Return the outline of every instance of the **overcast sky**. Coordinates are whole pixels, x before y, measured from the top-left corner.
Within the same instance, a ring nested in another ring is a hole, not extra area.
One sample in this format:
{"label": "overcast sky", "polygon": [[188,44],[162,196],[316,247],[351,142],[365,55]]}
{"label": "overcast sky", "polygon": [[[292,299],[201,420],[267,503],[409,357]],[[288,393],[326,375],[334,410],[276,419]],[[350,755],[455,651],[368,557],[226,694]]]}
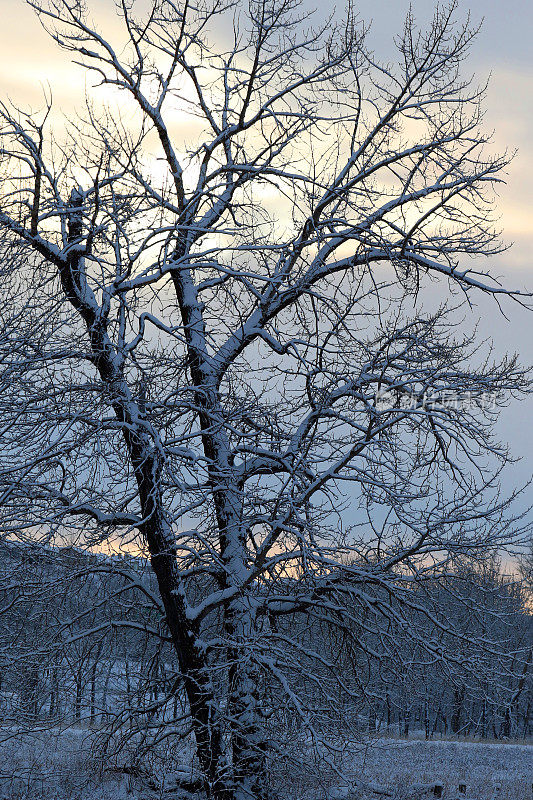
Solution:
{"label": "overcast sky", "polygon": [[[483,20],[482,29],[473,47],[470,65],[481,80],[492,74],[486,106],[486,126],[495,130],[495,149],[518,148],[518,153],[509,170],[507,186],[501,189],[500,207],[506,239],[514,242],[513,248],[494,262],[493,269],[515,288],[526,286],[533,292],[533,211],[531,184],[533,177],[533,46],[533,3],[522,0],[461,0],[458,6],[463,16],[470,10],[474,23]],[[22,103],[38,105],[42,96],[41,84],[49,82],[53,89],[54,103],[67,112],[83,102],[85,78],[81,70],[70,65],[68,55],[60,51],[42,30],[33,13],[22,0],[0,0],[0,86],[2,95]],[[493,303],[482,300],[472,314],[472,323],[477,315],[481,320],[481,333],[493,335],[498,353],[517,350],[525,364],[533,364],[533,315],[510,302],[505,308],[509,321],[500,314]],[[514,452],[522,458],[522,463],[514,468],[507,480],[508,487],[528,478],[533,471],[533,399],[513,404],[502,416],[500,425],[501,437],[510,441]],[[405,0],[353,0],[362,20],[372,21],[371,40],[378,54],[385,57],[392,54],[391,39],[399,30],[409,3]],[[428,0],[413,0],[412,5],[416,16],[424,23],[432,15],[433,3]],[[96,17],[108,17],[114,6],[113,0],[87,0]],[[304,0],[305,7],[319,4],[314,0]],[[529,499],[533,504],[533,489]]]}

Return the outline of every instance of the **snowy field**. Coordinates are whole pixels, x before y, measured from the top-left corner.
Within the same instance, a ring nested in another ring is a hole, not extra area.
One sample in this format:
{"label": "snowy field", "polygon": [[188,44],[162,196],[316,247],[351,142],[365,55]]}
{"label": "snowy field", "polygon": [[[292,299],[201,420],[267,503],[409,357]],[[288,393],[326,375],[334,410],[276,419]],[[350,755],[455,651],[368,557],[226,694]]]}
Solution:
{"label": "snowy field", "polygon": [[449,798],[457,796],[459,784],[467,784],[466,796],[475,800],[530,800],[533,777],[533,745],[497,744],[439,741],[383,741],[354,754],[350,771],[353,775],[388,789],[394,798],[415,798],[424,795],[419,786],[443,783],[443,797]]}
{"label": "snowy field", "polygon": [[[533,776],[533,745],[471,743],[467,742],[382,740],[370,746],[362,746],[347,753],[342,770],[352,778],[385,790],[392,800],[424,800],[434,796],[427,789],[436,783],[443,783],[442,797],[449,800],[458,796],[459,784],[466,784],[467,792],[459,797],[475,800],[531,800]],[[4,731],[0,741],[0,800],[155,800],[166,796],[175,800],[192,796],[176,792],[152,791],[132,777],[102,770],[94,760],[85,742],[87,731],[79,730],[55,734],[48,732],[25,737],[23,742]],[[281,773],[274,778],[275,793],[279,800],[365,800],[372,797],[378,800],[379,795],[346,785],[332,776],[320,778],[307,768],[300,770],[293,768],[287,774]]]}

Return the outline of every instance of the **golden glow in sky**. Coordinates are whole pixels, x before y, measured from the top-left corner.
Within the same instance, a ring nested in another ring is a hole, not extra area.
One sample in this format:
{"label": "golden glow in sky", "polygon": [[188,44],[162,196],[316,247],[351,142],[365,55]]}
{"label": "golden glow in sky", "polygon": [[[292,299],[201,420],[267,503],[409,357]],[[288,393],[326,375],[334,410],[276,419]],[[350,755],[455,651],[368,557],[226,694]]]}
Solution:
{"label": "golden glow in sky", "polygon": [[[461,10],[471,8],[475,20],[485,16],[483,28],[473,49],[472,66],[481,80],[491,73],[491,80],[486,105],[486,124],[488,129],[495,129],[495,149],[519,149],[518,155],[510,166],[507,186],[502,186],[500,207],[505,238],[514,242],[514,248],[500,259],[503,270],[531,270],[530,255],[533,249],[533,210],[530,185],[533,168],[533,147],[530,134],[533,124],[532,92],[533,76],[533,60],[524,62],[521,46],[524,28],[532,30],[533,15],[517,0],[507,3],[507,29],[503,29],[499,6],[474,0],[470,4],[462,3]],[[18,105],[36,110],[43,106],[43,92],[51,90],[54,104],[54,126],[61,125],[61,114],[70,115],[77,109],[83,109],[86,85],[96,80],[71,62],[71,55],[58,47],[42,28],[32,9],[22,0],[0,0],[0,92],[3,99],[7,96]],[[390,6],[382,1],[373,3],[361,2],[356,4],[362,19],[372,19],[372,36],[377,40],[379,53],[392,52],[390,38],[408,6],[407,2],[395,2],[391,20]],[[118,28],[113,0],[88,0],[91,13],[99,28],[116,42]],[[420,1],[413,6],[423,22],[434,5],[428,0]],[[494,43],[498,25],[501,31],[499,48],[494,49]],[[381,15],[387,5],[387,16]]]}

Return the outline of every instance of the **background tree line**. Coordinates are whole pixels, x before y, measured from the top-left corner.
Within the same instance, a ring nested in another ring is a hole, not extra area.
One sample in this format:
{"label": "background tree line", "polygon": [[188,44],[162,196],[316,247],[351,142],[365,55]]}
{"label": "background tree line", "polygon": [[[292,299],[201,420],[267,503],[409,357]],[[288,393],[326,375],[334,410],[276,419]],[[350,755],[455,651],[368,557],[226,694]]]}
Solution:
{"label": "background tree line", "polygon": [[[361,739],[385,735],[439,737],[478,737],[482,739],[528,739],[532,732],[532,646],[531,585],[503,573],[498,560],[488,558],[482,565],[458,564],[455,575],[435,576],[411,587],[403,605],[391,597],[388,615],[362,603],[350,619],[334,625],[323,618],[289,614],[270,631],[270,647],[282,654],[285,638],[297,636],[301,650],[300,672],[296,676],[288,647],[286,679],[292,682],[293,701],[273,685],[263,687],[270,736],[285,738],[302,735],[304,713],[319,714],[333,738]],[[173,664],[171,647],[161,619],[155,578],[147,562],[137,558],[93,555],[68,547],[57,549],[2,544],[0,592],[1,681],[0,694],[3,721],[22,721],[26,727],[73,724],[93,727],[106,743],[106,752],[139,757],[166,738],[185,739],[190,735],[183,684]],[[433,636],[431,656],[426,641],[432,634],[426,610],[438,616],[441,627]],[[315,655],[306,663],[305,652],[320,654],[325,666],[317,669]],[[336,680],[332,681],[329,661],[336,663]],[[464,633],[460,643],[453,632],[458,628]]]}

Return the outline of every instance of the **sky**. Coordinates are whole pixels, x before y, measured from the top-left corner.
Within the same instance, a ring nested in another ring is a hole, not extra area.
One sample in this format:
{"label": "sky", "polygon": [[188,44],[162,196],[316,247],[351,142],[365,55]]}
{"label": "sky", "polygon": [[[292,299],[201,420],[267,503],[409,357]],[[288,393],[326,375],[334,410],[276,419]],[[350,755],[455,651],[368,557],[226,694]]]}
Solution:
{"label": "sky", "polygon": [[[531,198],[530,184],[533,173],[533,49],[530,44],[533,34],[533,4],[524,0],[459,0],[459,13],[464,16],[470,10],[473,23],[483,22],[481,31],[474,45],[469,65],[481,81],[491,75],[486,106],[486,126],[495,132],[495,150],[507,148],[519,151],[509,170],[508,183],[501,191],[502,224],[507,240],[515,242],[512,250],[505,255],[502,268],[533,274],[530,264],[530,254],[533,248],[533,204]],[[62,52],[42,29],[32,9],[22,0],[0,0],[0,93],[20,103],[39,107],[42,103],[42,87],[47,84],[52,88],[55,108],[66,111],[82,105],[85,82],[83,70],[71,64],[68,53]],[[391,40],[400,29],[409,4],[407,0],[355,0],[354,5],[362,20],[372,23],[370,39],[378,54],[384,57],[392,53]],[[114,5],[113,0],[89,0],[88,5],[94,12],[94,19],[109,21]],[[431,0],[413,0],[412,5],[416,16],[422,24],[430,18],[434,5]],[[304,0],[304,5],[311,10],[317,0]]]}
{"label": "sky", "polygon": [[[484,22],[474,45],[469,65],[481,81],[491,75],[486,105],[486,127],[494,132],[495,150],[517,149],[517,154],[508,171],[507,184],[500,191],[501,223],[506,241],[515,243],[510,250],[493,261],[493,272],[502,276],[509,286],[533,290],[533,208],[531,185],[533,174],[533,50],[533,3],[522,0],[459,0],[459,13],[465,15],[470,11],[473,22]],[[85,77],[81,69],[70,64],[69,55],[59,50],[42,29],[33,12],[22,0],[0,0],[0,93],[23,105],[28,104],[38,108],[42,103],[42,86],[48,84],[52,87],[55,107],[67,113],[83,103]],[[533,364],[533,314],[510,302],[503,307],[507,318],[500,313],[493,302],[480,298],[477,307],[472,310],[472,326],[479,316],[481,335],[493,336],[496,353],[518,352],[524,364]],[[510,442],[512,451],[523,460],[513,467],[506,481],[509,489],[527,480],[533,472],[533,397],[510,405],[502,414],[499,429],[501,438]],[[399,32],[409,4],[407,0],[354,0],[354,6],[363,20],[372,21],[370,37],[377,54],[384,57],[392,53],[391,38]],[[109,19],[114,6],[113,0],[87,0],[95,18]],[[434,5],[430,0],[413,0],[412,5],[415,15],[422,23],[430,18]],[[304,10],[317,5],[316,0],[304,0]],[[533,489],[529,499],[533,504]]]}

